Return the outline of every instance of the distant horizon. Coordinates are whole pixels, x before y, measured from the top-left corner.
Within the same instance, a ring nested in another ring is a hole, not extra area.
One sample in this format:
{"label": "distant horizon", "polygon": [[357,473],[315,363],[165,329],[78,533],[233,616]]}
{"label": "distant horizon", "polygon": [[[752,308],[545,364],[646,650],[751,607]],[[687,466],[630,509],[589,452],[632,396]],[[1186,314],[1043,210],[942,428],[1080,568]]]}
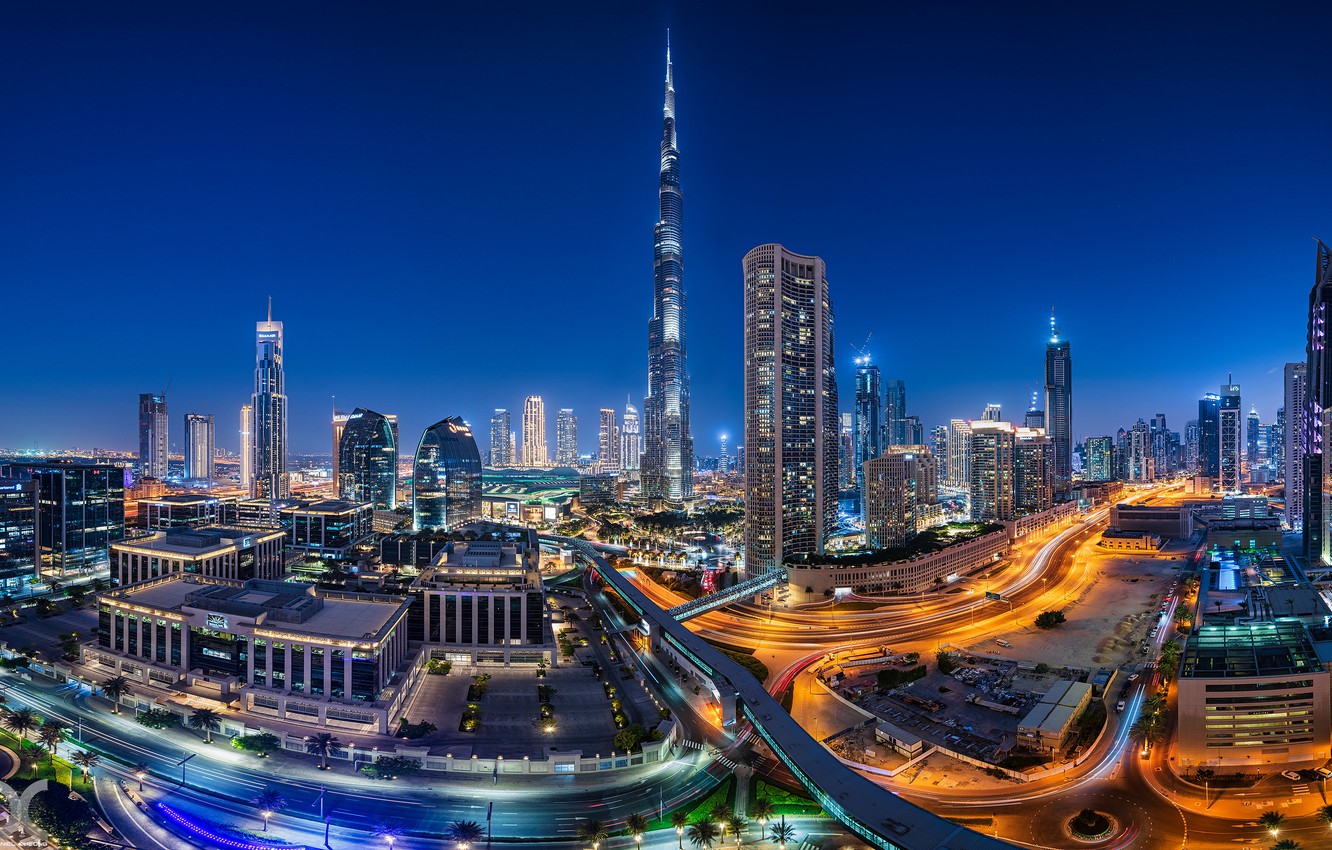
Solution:
{"label": "distant horizon", "polygon": [[[572,407],[580,418],[580,453],[595,445],[598,409],[644,406],[666,27],[671,27],[684,200],[683,258],[694,452],[715,457],[721,433],[742,445],[741,259],[752,246],[775,241],[828,262],[842,410],[850,410],[855,354],[866,343],[885,380],[906,380],[909,411],[929,429],[997,403],[1017,422],[1041,380],[1050,307],[1073,350],[1073,439],[1109,434],[1162,411],[1177,432],[1230,371],[1267,424],[1282,403],[1282,364],[1302,361],[1314,236],[1332,232],[1317,173],[1332,126],[1312,64],[1332,9],[1192,11],[1130,4],[1110,9],[1006,9],[982,3],[809,14],[807,9],[679,2],[668,9],[595,2],[575,11],[536,6],[517,18],[498,9],[413,6],[367,16],[341,7],[219,16],[194,5],[16,7],[5,10],[13,131],[4,143],[15,169],[0,224],[9,237],[0,265],[15,320],[7,327],[12,367],[0,445],[135,447],[137,394],[166,386],[175,448],[185,412],[213,413],[219,447],[238,449],[238,410],[251,394],[254,329],[269,295],[284,326],[292,454],[328,452],[332,403],[399,414],[404,448],[438,419],[461,414],[487,450],[490,411],[506,407],[518,425],[524,395],[544,397],[550,446],[556,409]],[[803,34],[802,62],[773,62],[769,52],[796,25]]]}

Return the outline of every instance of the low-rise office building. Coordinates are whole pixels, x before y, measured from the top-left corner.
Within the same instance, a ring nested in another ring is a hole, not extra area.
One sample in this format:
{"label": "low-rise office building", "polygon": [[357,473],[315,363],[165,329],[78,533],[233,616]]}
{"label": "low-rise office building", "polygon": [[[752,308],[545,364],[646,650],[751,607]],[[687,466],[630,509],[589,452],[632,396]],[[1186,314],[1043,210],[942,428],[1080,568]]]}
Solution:
{"label": "low-rise office building", "polygon": [[327,500],[310,504],[294,505],[280,509],[283,523],[289,530],[287,540],[290,548],[320,557],[335,558],[346,558],[351,548],[364,541],[373,531],[373,506],[369,503],[360,503],[341,500]]}
{"label": "low-rise office building", "polygon": [[523,542],[477,541],[454,541],[439,552],[431,566],[423,570],[410,590],[414,594],[412,638],[426,642],[431,658],[444,658],[466,664],[557,664],[558,658],[551,620],[542,590],[537,547]]}
{"label": "low-rise office building", "polygon": [[1183,505],[1173,505],[1167,506],[1128,504],[1119,503],[1111,507],[1109,525],[1124,531],[1143,531],[1158,535],[1164,538],[1186,539],[1193,534],[1193,512],[1190,507]]}
{"label": "low-rise office building", "polygon": [[1201,767],[1236,769],[1253,771],[1272,765],[1320,765],[1328,760],[1332,733],[1332,677],[1320,659],[1306,626],[1294,621],[1241,623],[1232,625],[1202,625],[1189,640],[1184,651],[1178,683],[1178,763],[1185,772]]}
{"label": "low-rise office building", "polygon": [[285,535],[281,529],[251,530],[211,526],[158,532],[112,544],[111,549],[112,574],[122,586],[177,573],[182,573],[235,580],[278,579],[284,572],[283,550]]}
{"label": "low-rise office building", "polygon": [[1009,536],[1003,525],[992,524],[984,526],[944,526],[932,529],[917,536],[906,550],[888,550],[819,556],[797,556],[784,562],[790,587],[818,597],[826,591],[875,595],[884,594],[912,594],[934,589],[996,562],[1009,547]]}
{"label": "low-rise office building", "polygon": [[137,504],[138,512],[138,526],[150,530],[168,531],[177,529],[216,525],[224,522],[223,500],[217,497],[191,494],[180,494],[139,500]]}
{"label": "low-rise office building", "polygon": [[0,477],[0,593],[15,594],[23,591],[28,580],[36,576],[36,481]]}
{"label": "low-rise office building", "polygon": [[178,573],[100,594],[98,640],[84,647],[84,661],[129,679],[166,690],[186,687],[252,713],[305,723],[386,733],[405,699],[411,664],[407,632],[410,602],[406,597],[329,592],[291,583],[264,580],[236,581]]}
{"label": "low-rise office building", "polygon": [[1019,723],[1017,733],[1018,743],[1027,749],[1046,754],[1058,754],[1067,746],[1075,730],[1076,720],[1089,705],[1092,697],[1093,687],[1088,683],[1068,681],[1060,681],[1055,684],[1027,714]]}

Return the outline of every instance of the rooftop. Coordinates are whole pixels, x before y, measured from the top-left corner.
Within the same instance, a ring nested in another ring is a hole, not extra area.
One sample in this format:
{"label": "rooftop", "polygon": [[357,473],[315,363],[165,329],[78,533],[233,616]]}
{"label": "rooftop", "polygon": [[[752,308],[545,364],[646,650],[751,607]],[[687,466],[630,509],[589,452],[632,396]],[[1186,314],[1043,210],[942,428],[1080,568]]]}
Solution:
{"label": "rooftop", "polygon": [[332,515],[352,513],[364,507],[368,507],[370,503],[362,503],[345,500],[336,500],[330,499],[307,504],[283,508],[283,513],[321,514]]}
{"label": "rooftop", "polygon": [[1203,625],[1189,641],[1184,652],[1180,678],[1239,678],[1322,672],[1322,667],[1308,632],[1302,624],[1293,622],[1262,622],[1230,625]]}
{"label": "rooftop", "polygon": [[139,500],[141,504],[160,504],[184,506],[191,505],[200,505],[210,503],[218,503],[222,500],[218,497],[199,494],[174,494],[151,498],[147,498]]}
{"label": "rooftop", "polygon": [[185,531],[157,532],[148,535],[110,544],[118,550],[143,550],[196,557],[212,554],[234,548],[249,546],[266,538],[281,537],[284,532],[276,529],[256,531],[222,526],[206,526]]}

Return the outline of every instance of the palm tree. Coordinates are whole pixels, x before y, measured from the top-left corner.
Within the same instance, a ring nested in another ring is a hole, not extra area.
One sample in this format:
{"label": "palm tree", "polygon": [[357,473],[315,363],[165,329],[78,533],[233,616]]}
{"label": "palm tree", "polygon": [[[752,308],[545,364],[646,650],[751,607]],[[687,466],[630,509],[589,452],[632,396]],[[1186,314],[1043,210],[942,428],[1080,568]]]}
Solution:
{"label": "palm tree", "polygon": [[1317,810],[1316,817],[1319,823],[1322,823],[1332,825],[1332,805],[1324,805]]}
{"label": "palm tree", "polygon": [[1135,720],[1129,731],[1130,738],[1143,746],[1144,749],[1149,749],[1164,740],[1165,734],[1163,725],[1160,721],[1160,715],[1145,715]]}
{"label": "palm tree", "polygon": [[[10,731],[22,737],[22,741],[26,743],[26,734],[39,726],[40,718],[32,710],[24,708],[16,710],[6,710],[0,722]],[[22,749],[22,742],[19,748]]]}
{"label": "palm tree", "polygon": [[80,767],[84,780],[87,781],[89,777],[91,769],[97,765],[100,761],[100,756],[90,751],[85,750],[73,754],[72,761]]}
{"label": "palm tree", "polygon": [[1166,699],[1164,695],[1158,692],[1147,698],[1143,701],[1142,714],[1159,714],[1166,708]]}
{"label": "palm tree", "polygon": [[589,843],[595,848],[610,836],[603,823],[593,819],[588,819],[579,824],[575,832],[578,839],[583,842]]}
{"label": "palm tree", "polygon": [[449,823],[446,827],[443,834],[445,840],[452,841],[461,850],[467,850],[474,844],[479,842],[485,835],[485,830],[479,822],[456,820]]}
{"label": "palm tree", "polygon": [[689,826],[687,831],[691,843],[702,850],[709,850],[720,835],[720,828],[716,822],[709,817],[705,816],[694,822]]}
{"label": "palm tree", "polygon": [[726,820],[727,827],[735,838],[737,848],[741,845],[741,834],[744,832],[748,825],[746,818],[736,815],[731,815]]}
{"label": "palm tree", "polygon": [[399,823],[392,821],[380,821],[372,828],[372,836],[383,838],[390,848],[392,848],[397,839],[403,836],[404,832],[403,828]]}
{"label": "palm tree", "polygon": [[124,676],[116,676],[102,682],[100,686],[104,694],[113,704],[114,713],[119,714],[120,699],[133,693],[130,683]]}
{"label": "palm tree", "polygon": [[713,804],[709,812],[709,819],[716,821],[720,821],[729,815],[732,811],[731,807],[723,800],[719,800]]}
{"label": "palm tree", "polygon": [[1278,812],[1272,811],[1263,813],[1257,820],[1258,825],[1267,830],[1274,836],[1278,834],[1286,819],[1286,817]]}
{"label": "palm tree", "polygon": [[773,824],[770,828],[769,833],[771,840],[779,845],[784,850],[788,842],[793,842],[796,834],[795,827],[787,824],[783,815],[779,823]]}
{"label": "palm tree", "polygon": [[138,780],[139,786],[139,790],[142,791],[144,778],[149,774],[150,770],[149,766],[143,762],[138,762],[131,769],[132,773]]}
{"label": "palm tree", "polygon": [[677,810],[671,814],[671,823],[677,833],[677,841],[679,850],[683,850],[683,835],[685,826],[688,824],[688,814],[682,810]]}
{"label": "palm tree", "polygon": [[750,815],[760,822],[761,827],[766,827],[766,823],[775,813],[775,806],[769,798],[765,797],[758,797],[750,804],[749,809]]}
{"label": "palm tree", "polygon": [[211,743],[211,733],[220,727],[220,715],[215,710],[207,708],[198,708],[193,711],[188,719],[188,724],[191,728],[204,730],[206,735],[206,742]]}
{"label": "palm tree", "polygon": [[255,796],[250,802],[259,809],[264,821],[264,832],[268,830],[270,816],[286,808],[288,803],[283,795],[278,791],[266,788]]}
{"label": "palm tree", "polygon": [[343,751],[342,742],[335,736],[328,733],[318,733],[305,737],[305,744],[307,753],[316,755],[321,758],[321,769],[328,769],[328,758],[340,756]]}
{"label": "palm tree", "polygon": [[53,767],[53,759],[59,745],[63,740],[64,736],[68,729],[67,725],[57,720],[45,720],[38,730],[38,740],[48,748],[48,764]]}
{"label": "palm tree", "polygon": [[1301,850],[1302,845],[1297,841],[1290,839],[1283,839],[1278,841],[1271,846],[1271,850]]}
{"label": "palm tree", "polygon": [[641,845],[644,833],[648,830],[648,819],[640,814],[635,813],[627,816],[625,822],[626,827],[634,839],[636,843]]}

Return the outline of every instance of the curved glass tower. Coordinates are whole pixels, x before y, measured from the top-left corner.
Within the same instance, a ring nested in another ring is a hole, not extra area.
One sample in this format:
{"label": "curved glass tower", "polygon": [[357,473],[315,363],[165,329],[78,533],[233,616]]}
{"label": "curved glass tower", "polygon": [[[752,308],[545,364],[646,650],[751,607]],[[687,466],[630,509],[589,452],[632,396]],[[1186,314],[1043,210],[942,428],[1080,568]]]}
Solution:
{"label": "curved glass tower", "polygon": [[339,473],[338,490],[340,498],[358,502],[369,502],[378,510],[393,510],[396,506],[396,480],[398,452],[392,424],[388,417],[365,408],[357,408],[346,420],[339,443]]}
{"label": "curved glass tower", "polygon": [[451,530],[481,517],[482,467],[479,452],[469,426],[459,417],[449,417],[427,428],[421,438],[415,457],[413,477],[413,526],[416,531],[431,529]]}
{"label": "curved glass tower", "polygon": [[693,452],[689,424],[689,390],[686,366],[685,298],[682,286],[682,200],[676,132],[675,105],[668,35],[663,127],[661,146],[659,196],[660,216],[654,231],[654,314],[649,323],[648,394],[644,402],[643,451],[641,462],[641,487],[648,501],[678,504],[692,495]]}
{"label": "curved glass tower", "polygon": [[283,362],[283,323],[272,321],[270,298],[267,321],[257,323],[255,386],[251,401],[253,422],[252,431],[254,446],[251,492],[253,497],[265,499],[284,499],[290,496],[287,468],[287,414]]}

